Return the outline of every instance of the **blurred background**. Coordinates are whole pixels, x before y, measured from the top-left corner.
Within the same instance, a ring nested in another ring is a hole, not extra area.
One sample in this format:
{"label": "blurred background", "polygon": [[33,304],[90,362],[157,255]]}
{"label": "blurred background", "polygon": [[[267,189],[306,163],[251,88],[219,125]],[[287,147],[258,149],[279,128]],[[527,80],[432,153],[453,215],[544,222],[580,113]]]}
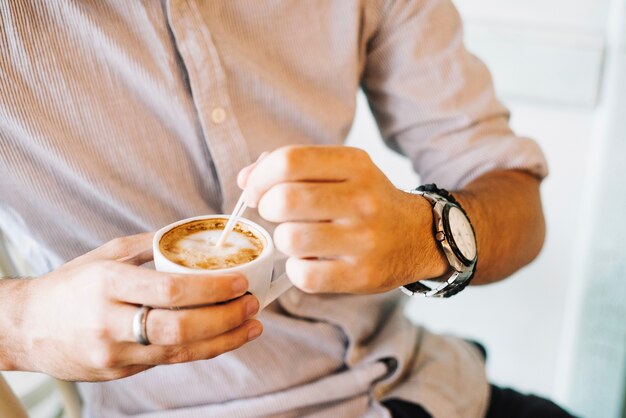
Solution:
{"label": "blurred background", "polygon": [[[548,231],[546,243],[540,257],[532,264],[502,283],[470,289],[449,300],[412,299],[406,313],[417,323],[424,324],[434,330],[475,339],[483,343],[489,352],[488,371],[493,383],[552,398],[582,417],[626,418],[626,221],[622,218],[626,212],[626,0],[455,0],[465,22],[467,47],[492,69],[498,95],[512,112],[512,125],[518,134],[535,138],[546,153],[551,171],[542,188]],[[364,148],[399,188],[412,188],[421,183],[405,160],[383,146],[363,95],[358,97],[358,111],[347,143]],[[51,381],[44,376],[25,373],[4,373],[11,385],[29,407],[33,417],[59,416],[60,398]]]}

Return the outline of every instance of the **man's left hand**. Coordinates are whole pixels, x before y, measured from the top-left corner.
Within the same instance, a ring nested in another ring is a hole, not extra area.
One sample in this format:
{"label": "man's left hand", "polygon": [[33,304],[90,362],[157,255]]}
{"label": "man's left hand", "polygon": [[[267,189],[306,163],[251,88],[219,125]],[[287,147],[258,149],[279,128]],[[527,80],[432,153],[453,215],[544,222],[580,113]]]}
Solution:
{"label": "man's left hand", "polygon": [[277,248],[288,256],[286,273],[296,287],[311,293],[378,293],[418,280],[436,277],[445,273],[447,264],[433,237],[432,228],[432,211],[430,205],[424,198],[399,191],[386,177],[371,160],[364,150],[343,146],[289,146],[277,150],[242,170],[238,178],[239,185],[247,190],[247,201],[250,206],[257,207],[260,215],[265,219],[279,224],[274,231],[274,241]]}

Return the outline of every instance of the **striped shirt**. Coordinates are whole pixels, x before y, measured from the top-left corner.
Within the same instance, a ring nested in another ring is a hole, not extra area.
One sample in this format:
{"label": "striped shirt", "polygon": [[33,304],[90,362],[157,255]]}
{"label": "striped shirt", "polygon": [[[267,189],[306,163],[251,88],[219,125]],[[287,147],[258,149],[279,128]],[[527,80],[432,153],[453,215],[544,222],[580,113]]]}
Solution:
{"label": "striped shirt", "polygon": [[[364,89],[386,144],[408,156],[423,179],[454,190],[491,169],[521,168],[541,177],[547,173],[542,153],[532,140],[515,136],[508,126],[508,113],[495,98],[489,73],[481,62],[464,50],[459,16],[449,0],[355,0],[275,1],[237,0],[52,1],[0,0],[0,230],[13,259],[27,259],[32,274],[43,274],[112,238],[150,230],[190,216],[230,211],[239,195],[236,173],[264,151],[290,144],[342,144],[352,124],[357,90]],[[259,316],[266,328],[262,338],[213,360],[159,367],[119,381],[79,384],[88,417],[321,417],[389,417],[379,401],[391,397],[419,403],[435,417],[483,417],[489,389],[478,351],[458,339],[435,335],[409,322],[402,314],[402,298],[398,291],[369,296],[309,296],[293,288]],[[249,216],[272,231],[272,226],[254,214]]]}

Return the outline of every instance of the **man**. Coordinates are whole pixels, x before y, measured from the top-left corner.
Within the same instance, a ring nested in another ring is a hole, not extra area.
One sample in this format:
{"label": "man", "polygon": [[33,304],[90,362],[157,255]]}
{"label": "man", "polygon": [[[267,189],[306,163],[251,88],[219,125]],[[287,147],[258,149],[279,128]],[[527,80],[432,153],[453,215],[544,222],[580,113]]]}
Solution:
{"label": "man", "polygon": [[[487,69],[463,48],[459,17],[448,0],[279,2],[174,0],[161,2],[4,2],[0,10],[0,189],[2,196],[0,227],[13,254],[27,259],[37,278],[0,281],[0,301],[6,314],[0,319],[0,366],[4,370],[35,370],[63,379],[92,382],[79,384],[87,416],[189,417],[194,416],[393,416],[477,417],[502,415],[502,392],[490,392],[479,350],[462,340],[434,335],[403,318],[401,287],[423,292],[419,280],[437,278],[450,281],[441,294],[460,292],[470,278],[475,285],[501,280],[532,260],[542,247],[544,229],[538,186],[547,169],[535,142],[514,136],[507,125],[507,112],[495,99]],[[275,246],[286,255],[285,271],[296,286],[255,318],[259,303],[247,291],[246,277],[227,275],[212,277],[164,274],[139,266],[150,260],[150,231],[188,216],[230,211],[240,193],[237,178],[259,213],[248,215],[274,231]],[[358,87],[363,86],[386,142],[410,157],[423,180],[453,190],[453,198],[431,185],[424,196],[396,190],[362,151],[340,146],[351,126]],[[440,198],[474,229],[464,229],[465,244],[478,247],[457,278],[441,243],[454,244],[454,231],[444,238],[433,235],[433,208]],[[153,307],[145,319],[148,345],[140,345],[131,326],[141,305]],[[253,166],[252,162],[264,151],[272,152]]]}

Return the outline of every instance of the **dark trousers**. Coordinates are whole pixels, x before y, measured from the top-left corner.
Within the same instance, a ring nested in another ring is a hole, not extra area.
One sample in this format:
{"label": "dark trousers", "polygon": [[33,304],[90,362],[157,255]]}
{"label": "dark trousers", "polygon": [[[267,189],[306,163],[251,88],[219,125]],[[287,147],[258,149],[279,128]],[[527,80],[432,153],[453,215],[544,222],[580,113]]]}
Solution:
{"label": "dark trousers", "polygon": [[[570,414],[549,400],[532,395],[525,395],[510,389],[502,388],[491,385],[491,395],[487,414],[485,418],[573,418],[574,416]],[[383,404],[391,413],[392,417],[397,418],[434,418],[428,413],[421,406],[400,400],[396,399],[390,399],[383,402]]]}

